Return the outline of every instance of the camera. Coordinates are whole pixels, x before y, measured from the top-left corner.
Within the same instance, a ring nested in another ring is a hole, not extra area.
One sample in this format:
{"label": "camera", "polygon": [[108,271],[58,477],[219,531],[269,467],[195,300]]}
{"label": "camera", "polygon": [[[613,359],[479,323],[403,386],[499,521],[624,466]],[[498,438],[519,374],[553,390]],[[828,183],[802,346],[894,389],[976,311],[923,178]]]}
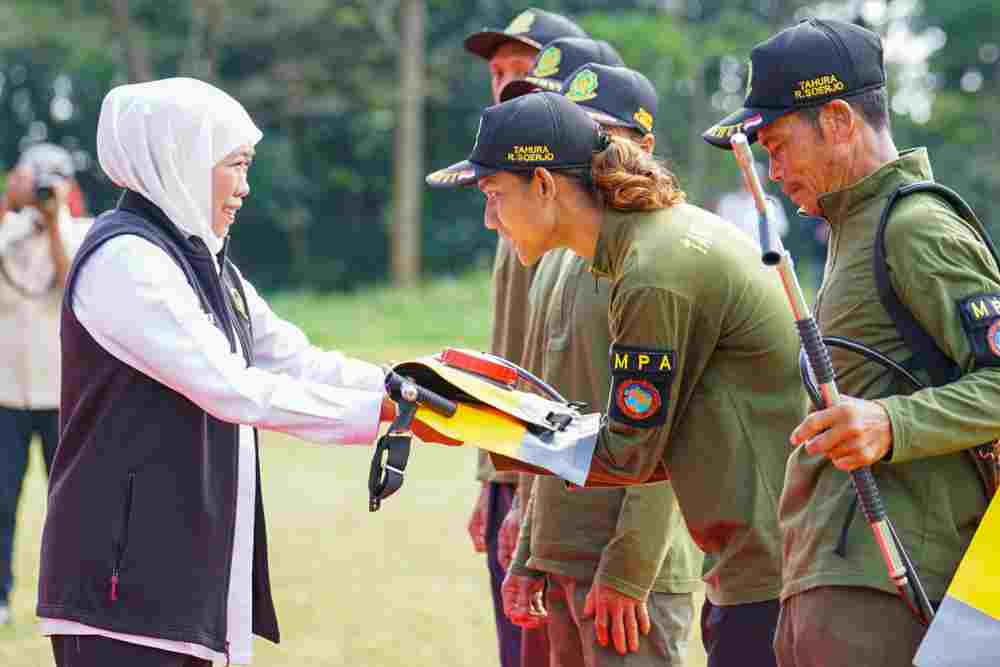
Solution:
{"label": "camera", "polygon": [[54,187],[64,179],[56,175],[43,173],[39,174],[35,177],[34,190],[35,201],[39,204],[43,204],[55,196]]}

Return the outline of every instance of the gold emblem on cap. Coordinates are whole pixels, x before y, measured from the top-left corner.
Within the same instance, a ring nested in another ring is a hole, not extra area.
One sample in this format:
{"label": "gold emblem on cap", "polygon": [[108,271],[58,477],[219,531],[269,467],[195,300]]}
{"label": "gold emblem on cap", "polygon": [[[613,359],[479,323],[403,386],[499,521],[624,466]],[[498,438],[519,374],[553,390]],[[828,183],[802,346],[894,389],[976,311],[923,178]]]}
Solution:
{"label": "gold emblem on cap", "polygon": [[533,73],[537,77],[549,77],[558,73],[562,55],[560,49],[554,46],[550,46],[543,51],[538,58]]}
{"label": "gold emblem on cap", "polygon": [[530,10],[528,10],[523,12],[513,19],[506,29],[505,32],[509,34],[521,34],[529,31],[535,21],[536,15]]}
{"label": "gold emblem on cap", "polygon": [[585,69],[577,74],[573,79],[565,95],[566,98],[574,102],[580,102],[592,99],[597,97],[598,79],[596,73],[589,69]]}
{"label": "gold emblem on cap", "polygon": [[752,91],[752,81],[753,69],[752,60],[749,60],[747,67],[747,78],[745,94],[745,99],[749,99],[750,95]]}
{"label": "gold emblem on cap", "polygon": [[651,132],[654,120],[652,115],[642,107],[639,107],[633,117],[636,122],[647,132]]}

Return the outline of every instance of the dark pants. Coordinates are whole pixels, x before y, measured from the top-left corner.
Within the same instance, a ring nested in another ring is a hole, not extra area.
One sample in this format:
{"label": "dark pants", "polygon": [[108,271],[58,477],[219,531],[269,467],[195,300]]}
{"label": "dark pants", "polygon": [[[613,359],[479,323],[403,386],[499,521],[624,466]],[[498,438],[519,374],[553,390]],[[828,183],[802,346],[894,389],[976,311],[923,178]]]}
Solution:
{"label": "dark pants", "polygon": [[0,407],[0,604],[6,604],[13,584],[12,568],[13,546],[17,507],[27,466],[30,442],[34,434],[38,434],[41,439],[46,470],[50,468],[58,441],[58,410],[22,410]]}
{"label": "dark pants", "polygon": [[501,667],[519,667],[521,663],[521,649],[522,633],[521,628],[513,624],[504,614],[501,588],[506,572],[501,566],[498,559],[498,536],[500,525],[508,513],[516,491],[516,486],[511,484],[489,483],[489,502],[486,519],[487,523],[486,530],[487,557],[489,570],[500,656]]}
{"label": "dark pants", "polygon": [[811,589],[788,598],[783,604],[775,644],[775,650],[781,667],[910,667],[926,629],[898,596],[873,589],[836,586]]}
{"label": "dark pants", "polygon": [[717,607],[706,599],[702,609],[701,622],[703,643],[708,658],[707,667],[777,667],[773,645],[780,609],[779,600]]}
{"label": "dark pants", "polygon": [[98,636],[77,636],[55,635],[51,637],[56,667],[212,667],[212,662],[190,656],[132,644]]}
{"label": "dark pants", "polygon": [[550,647],[548,629],[548,625],[544,624],[536,629],[522,629],[521,667],[549,667]]}
{"label": "dark pants", "polygon": [[547,624],[540,627],[527,630],[521,627],[521,667],[549,667],[549,630]]}

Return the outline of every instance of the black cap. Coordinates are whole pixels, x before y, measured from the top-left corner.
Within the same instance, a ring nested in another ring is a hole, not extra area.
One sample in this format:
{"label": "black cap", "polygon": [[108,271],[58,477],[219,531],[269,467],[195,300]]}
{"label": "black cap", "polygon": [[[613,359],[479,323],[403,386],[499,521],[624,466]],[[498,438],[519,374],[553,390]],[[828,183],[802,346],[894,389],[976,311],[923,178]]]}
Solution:
{"label": "black cap", "polygon": [[557,39],[546,45],[536,58],[533,68],[526,78],[508,83],[500,93],[500,101],[507,101],[524,94],[538,90],[559,92],[563,83],[574,70],[587,63],[595,63],[614,66],[623,66],[624,62],[616,50],[608,42],[574,37]]}
{"label": "black cap", "polygon": [[515,41],[541,50],[544,45],[556,39],[564,37],[587,37],[586,32],[572,21],[564,16],[535,8],[530,8],[516,16],[504,30],[486,29],[468,36],[464,43],[466,50],[488,60],[503,43]]}
{"label": "black cap", "polygon": [[540,92],[489,107],[482,114],[474,147],[468,159],[428,175],[425,180],[431,187],[453,187],[472,184],[481,178],[502,171],[529,172],[539,166],[554,170],[589,167],[594,152],[603,148],[607,138],[593,119],[581,108],[558,93]]}
{"label": "black cap", "polygon": [[601,125],[628,127],[645,134],[652,132],[658,105],[658,96],[652,83],[641,73],[625,67],[612,67],[592,63],[580,67],[567,78],[561,90],[562,94],[585,109]]}
{"label": "black cap", "polygon": [[756,140],[756,131],[783,116],[799,109],[818,106],[836,98],[845,98],[884,86],[886,81],[882,44],[878,35],[857,25],[838,21],[810,18],[786,29],[758,45],[751,52],[747,91],[743,108],[727,117],[703,133],[703,137],[709,144],[730,150],[730,137],[741,130],[752,144]]}

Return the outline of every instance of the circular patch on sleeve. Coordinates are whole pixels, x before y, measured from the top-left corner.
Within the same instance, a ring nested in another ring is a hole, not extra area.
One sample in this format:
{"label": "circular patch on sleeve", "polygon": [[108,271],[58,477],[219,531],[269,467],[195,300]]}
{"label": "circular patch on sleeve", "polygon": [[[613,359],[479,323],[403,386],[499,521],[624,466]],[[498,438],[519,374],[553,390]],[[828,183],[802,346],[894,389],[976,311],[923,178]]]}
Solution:
{"label": "circular patch on sleeve", "polygon": [[643,420],[653,415],[660,409],[662,402],[658,389],[648,381],[639,379],[627,379],[620,384],[617,392],[616,401],[618,407],[625,416],[635,420]]}
{"label": "circular patch on sleeve", "polygon": [[996,320],[989,328],[987,334],[987,341],[990,349],[994,356],[1000,357],[1000,320]]}

